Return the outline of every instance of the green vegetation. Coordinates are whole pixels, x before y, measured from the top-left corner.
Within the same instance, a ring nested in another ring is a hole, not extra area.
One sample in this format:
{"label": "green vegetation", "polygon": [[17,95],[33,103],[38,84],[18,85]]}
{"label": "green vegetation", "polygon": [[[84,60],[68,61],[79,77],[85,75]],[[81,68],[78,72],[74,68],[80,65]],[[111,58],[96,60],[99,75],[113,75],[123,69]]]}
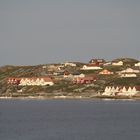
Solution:
{"label": "green vegetation", "polygon": [[[77,62],[77,66],[76,67],[68,66],[59,68],[57,68],[63,64],[49,64],[33,66],[12,66],[8,65],[6,66],[0,67],[0,96],[10,96],[15,97],[22,96],[20,97],[35,96],[43,96],[47,97],[60,96],[77,96],[88,97],[92,97],[98,92],[103,92],[105,87],[108,86],[140,86],[140,73],[139,75],[138,73],[136,78],[120,78],[120,77],[117,72],[123,70],[127,68],[134,67],[134,64],[138,62],[139,61],[134,59],[128,58],[120,58],[122,59],[117,59],[114,61],[118,61],[120,60],[124,62],[124,66],[114,66],[110,65],[101,67],[115,73],[112,75],[99,75],[99,72],[103,70],[81,70],[81,67],[86,64]],[[52,86],[23,86],[11,85],[7,84],[7,78],[12,77],[43,77],[41,76],[46,77],[44,76],[49,76],[53,79],[55,84]],[[72,78],[64,78],[63,76],[63,72],[66,70],[71,73],[82,73],[88,76],[93,76],[97,77],[97,81],[93,83],[89,84],[73,84],[72,82]],[[57,73],[57,72],[62,74],[58,75],[54,75],[53,73]]]}

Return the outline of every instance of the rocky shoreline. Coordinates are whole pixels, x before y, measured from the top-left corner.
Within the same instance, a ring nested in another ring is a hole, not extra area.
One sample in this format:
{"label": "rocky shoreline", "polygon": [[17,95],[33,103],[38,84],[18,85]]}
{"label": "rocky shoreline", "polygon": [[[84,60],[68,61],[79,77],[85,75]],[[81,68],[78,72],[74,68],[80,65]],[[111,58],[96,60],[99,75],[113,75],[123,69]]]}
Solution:
{"label": "rocky shoreline", "polygon": [[4,95],[2,96],[1,94],[0,99],[90,99],[105,100],[140,100],[140,96],[107,96],[97,95],[97,94],[93,96],[70,96],[64,95],[56,96],[58,95],[54,96],[48,96],[38,95],[40,94],[36,95],[24,95],[18,94],[20,95],[15,94],[17,95],[12,95],[8,96]]}

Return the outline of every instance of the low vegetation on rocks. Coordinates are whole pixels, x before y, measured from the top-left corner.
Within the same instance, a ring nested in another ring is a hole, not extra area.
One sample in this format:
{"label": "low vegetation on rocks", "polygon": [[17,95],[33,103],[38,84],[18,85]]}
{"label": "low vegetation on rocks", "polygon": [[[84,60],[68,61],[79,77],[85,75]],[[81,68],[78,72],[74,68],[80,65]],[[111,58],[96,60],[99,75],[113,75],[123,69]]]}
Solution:
{"label": "low vegetation on rocks", "polygon": [[[76,64],[76,67],[72,66],[65,66],[62,64],[49,64],[33,66],[16,66],[8,65],[0,67],[0,96],[9,96],[16,97],[20,96],[24,97],[29,96],[43,96],[47,97],[62,96],[77,96],[88,97],[92,97],[100,92],[103,92],[106,86],[140,86],[140,73],[137,73],[137,77],[130,77],[126,78],[118,76],[118,72],[126,69],[129,68],[140,70],[140,67],[135,67],[135,63],[137,63],[140,61],[130,58],[119,58],[111,61],[123,61],[124,65],[120,66],[106,65],[101,65],[102,69],[98,70],[82,70],[83,65],[87,65],[84,63],[74,62],[72,62]],[[11,77],[17,77],[15,78],[26,77],[47,77],[49,76],[54,81],[54,85],[50,86],[28,86],[12,85],[7,83],[7,79]],[[85,74],[85,76],[93,76],[97,78],[97,80],[92,83],[74,84],[73,82],[73,78],[71,77],[64,77],[65,70],[66,71],[68,71],[72,76],[74,73]],[[101,75],[98,73],[104,69],[106,69],[114,73],[115,74],[109,75]]]}

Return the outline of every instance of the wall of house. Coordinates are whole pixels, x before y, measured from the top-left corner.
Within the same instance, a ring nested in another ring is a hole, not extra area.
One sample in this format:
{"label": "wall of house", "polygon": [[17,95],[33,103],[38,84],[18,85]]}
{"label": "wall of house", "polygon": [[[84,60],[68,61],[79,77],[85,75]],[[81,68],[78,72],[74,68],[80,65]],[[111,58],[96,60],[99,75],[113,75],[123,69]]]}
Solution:
{"label": "wall of house", "polygon": [[84,65],[82,69],[83,70],[96,70],[101,69],[103,68],[96,66],[92,66],[94,67],[90,66],[89,67],[85,65]]}
{"label": "wall of house", "polygon": [[121,61],[119,62],[113,62],[112,65],[117,66],[122,66],[123,64],[123,62]]}
{"label": "wall of house", "polygon": [[137,77],[137,75],[135,74],[121,74],[120,77]]}

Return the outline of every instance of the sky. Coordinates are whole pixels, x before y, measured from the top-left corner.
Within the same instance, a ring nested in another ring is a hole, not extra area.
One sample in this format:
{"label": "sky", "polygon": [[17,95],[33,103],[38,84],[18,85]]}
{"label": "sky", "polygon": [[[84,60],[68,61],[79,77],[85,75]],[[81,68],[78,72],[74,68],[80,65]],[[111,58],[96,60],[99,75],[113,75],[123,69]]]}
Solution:
{"label": "sky", "polygon": [[31,65],[51,63],[56,63],[70,61],[84,62],[88,62],[92,58],[103,58],[107,60],[111,60],[117,58],[123,57],[127,57],[134,58],[140,60],[140,0],[0,0],[0,65]]}

